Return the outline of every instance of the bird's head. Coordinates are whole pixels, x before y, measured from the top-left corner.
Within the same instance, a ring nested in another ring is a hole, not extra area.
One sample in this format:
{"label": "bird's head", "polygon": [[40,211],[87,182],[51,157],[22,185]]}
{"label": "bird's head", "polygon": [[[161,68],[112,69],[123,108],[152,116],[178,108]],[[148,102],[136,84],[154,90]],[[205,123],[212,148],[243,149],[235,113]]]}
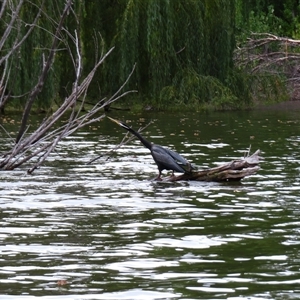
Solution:
{"label": "bird's head", "polygon": [[107,116],[110,120],[116,123],[120,126],[128,130],[129,129],[131,129],[127,124],[123,122],[112,118]]}

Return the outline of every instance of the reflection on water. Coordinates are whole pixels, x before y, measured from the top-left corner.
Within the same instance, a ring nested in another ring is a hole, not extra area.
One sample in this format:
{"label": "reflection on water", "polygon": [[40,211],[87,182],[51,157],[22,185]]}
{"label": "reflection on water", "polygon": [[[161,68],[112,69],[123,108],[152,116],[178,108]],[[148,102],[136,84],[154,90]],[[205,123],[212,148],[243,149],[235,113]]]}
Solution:
{"label": "reflection on water", "polygon": [[[258,174],[245,179],[242,183],[228,184],[193,182],[174,183],[152,182],[157,172],[148,150],[143,148],[138,141],[134,141],[120,149],[108,159],[102,158],[93,165],[85,165],[89,160],[115,146],[124,134],[121,128],[114,127],[108,120],[103,120],[95,132],[83,131],[63,142],[44,166],[31,176],[26,174],[26,169],[0,173],[0,299],[96,299],[298,299],[300,295],[300,272],[299,247],[300,243],[299,174],[299,158],[300,128],[297,114],[284,111],[260,112],[235,112],[183,117],[179,121],[173,116],[147,115],[142,117],[147,121],[152,118],[156,120],[143,134],[153,141],[174,148],[201,167],[209,167],[241,157],[251,144],[253,151],[260,148],[265,159]],[[131,125],[141,126],[143,119],[133,116]],[[3,149],[10,140],[2,137]]]}

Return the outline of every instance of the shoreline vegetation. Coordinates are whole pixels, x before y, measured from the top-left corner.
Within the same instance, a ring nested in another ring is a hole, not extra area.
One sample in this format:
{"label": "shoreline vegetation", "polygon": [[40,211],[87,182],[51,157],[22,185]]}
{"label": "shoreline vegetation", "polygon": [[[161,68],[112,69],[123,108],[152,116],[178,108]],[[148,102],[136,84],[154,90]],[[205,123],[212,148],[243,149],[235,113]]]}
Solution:
{"label": "shoreline vegetation", "polygon": [[[111,105],[108,109],[103,106],[99,113],[121,112],[119,111],[134,113],[141,113],[168,112],[168,113],[175,112],[203,112],[203,113],[216,111],[253,110],[257,110],[270,109],[275,110],[279,109],[292,110],[296,110],[300,109],[300,99],[289,99],[285,100],[285,96],[283,101],[277,100],[266,102],[261,102],[257,101],[250,106],[242,108],[240,107],[237,108],[233,107],[225,109],[223,108],[218,109],[217,107],[207,106],[190,107],[183,104],[179,104],[174,107],[162,109],[158,109],[149,105],[144,106],[137,100],[133,100],[128,103],[121,103],[122,101],[118,102],[117,101],[115,105]],[[2,113],[0,113],[0,120],[9,116],[18,116],[18,120],[23,111],[23,107],[17,106],[10,106]],[[40,116],[51,114],[57,110],[58,106],[55,104],[47,109],[41,109],[35,106],[32,110],[33,115],[42,115]],[[75,111],[78,111],[82,113],[88,111],[92,108],[92,104],[85,104],[83,109],[80,104],[75,106]],[[69,111],[72,111],[72,109],[70,107]]]}

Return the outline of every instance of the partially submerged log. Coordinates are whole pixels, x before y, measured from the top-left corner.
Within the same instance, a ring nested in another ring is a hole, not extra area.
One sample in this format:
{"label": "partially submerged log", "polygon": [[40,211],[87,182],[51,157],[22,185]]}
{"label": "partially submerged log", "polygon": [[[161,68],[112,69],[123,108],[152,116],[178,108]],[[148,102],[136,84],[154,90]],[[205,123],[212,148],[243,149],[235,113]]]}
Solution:
{"label": "partially submerged log", "polygon": [[179,181],[209,181],[218,182],[235,181],[239,181],[245,177],[249,176],[254,174],[260,169],[259,164],[261,158],[260,155],[260,150],[258,150],[251,155],[239,160],[234,160],[230,162],[220,166],[207,169],[203,170],[195,171],[191,173],[187,174],[187,173],[177,176],[171,176],[163,180],[172,182]]}

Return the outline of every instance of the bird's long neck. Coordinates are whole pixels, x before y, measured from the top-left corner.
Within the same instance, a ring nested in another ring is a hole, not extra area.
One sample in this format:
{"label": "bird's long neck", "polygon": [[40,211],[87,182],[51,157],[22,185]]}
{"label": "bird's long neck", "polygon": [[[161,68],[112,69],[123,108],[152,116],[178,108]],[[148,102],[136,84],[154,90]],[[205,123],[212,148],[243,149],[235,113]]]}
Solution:
{"label": "bird's long neck", "polygon": [[128,126],[127,130],[136,136],[142,143],[146,148],[151,149],[152,143],[147,140],[137,132],[131,128],[129,127]]}

